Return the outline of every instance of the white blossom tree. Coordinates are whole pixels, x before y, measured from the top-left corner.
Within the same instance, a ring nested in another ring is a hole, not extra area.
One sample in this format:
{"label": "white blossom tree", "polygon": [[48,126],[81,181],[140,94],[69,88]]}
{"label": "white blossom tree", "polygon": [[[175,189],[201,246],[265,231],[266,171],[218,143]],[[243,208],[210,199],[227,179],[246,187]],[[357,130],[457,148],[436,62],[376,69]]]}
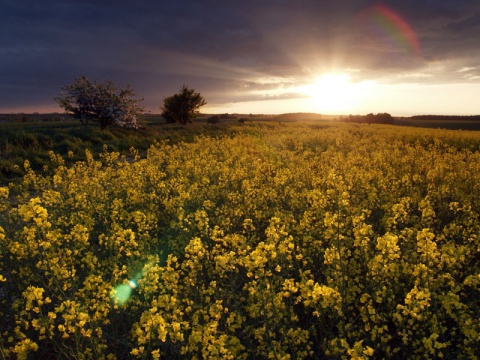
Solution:
{"label": "white blossom tree", "polygon": [[92,83],[86,76],[82,75],[71,84],[63,87],[60,95],[54,99],[66,112],[71,114],[85,125],[87,125],[89,121],[98,122],[103,130],[111,125],[117,125],[126,128],[139,128],[138,115],[144,112],[144,108],[139,104],[143,99],[138,100],[130,98],[135,95],[130,85],[117,91],[116,86],[108,79],[101,83],[97,82],[96,80]]}

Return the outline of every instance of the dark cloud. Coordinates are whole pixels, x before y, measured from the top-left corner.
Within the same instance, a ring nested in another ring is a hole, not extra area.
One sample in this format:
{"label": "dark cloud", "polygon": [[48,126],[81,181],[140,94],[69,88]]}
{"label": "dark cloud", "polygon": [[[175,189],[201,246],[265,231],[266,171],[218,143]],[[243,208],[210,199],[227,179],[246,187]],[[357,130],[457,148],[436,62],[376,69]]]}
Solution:
{"label": "dark cloud", "polygon": [[[0,112],[24,107],[55,108],[53,98],[62,87],[81,74],[102,80],[108,78],[122,86],[130,83],[151,111],[157,111],[163,97],[175,92],[184,82],[201,91],[211,103],[227,103],[255,99],[254,90],[274,90],[286,85],[281,82],[294,79],[295,84],[304,81],[317,72],[348,68],[361,70],[358,80],[370,77],[393,79],[395,74],[431,72],[445,62],[441,72],[423,77],[423,81],[477,81],[480,52],[477,47],[480,30],[480,4],[474,0],[451,1],[447,0],[395,0],[383,2],[410,23],[421,44],[421,52],[417,58],[393,48],[367,41],[358,24],[358,15],[368,7],[376,5],[376,1],[282,0],[216,0],[192,1],[151,0],[133,1],[54,0],[32,1],[2,0],[0,7]],[[270,95],[279,98],[296,96],[286,90],[283,94]],[[258,79],[278,78],[277,82],[263,83]],[[460,72],[463,67],[472,69]]]}

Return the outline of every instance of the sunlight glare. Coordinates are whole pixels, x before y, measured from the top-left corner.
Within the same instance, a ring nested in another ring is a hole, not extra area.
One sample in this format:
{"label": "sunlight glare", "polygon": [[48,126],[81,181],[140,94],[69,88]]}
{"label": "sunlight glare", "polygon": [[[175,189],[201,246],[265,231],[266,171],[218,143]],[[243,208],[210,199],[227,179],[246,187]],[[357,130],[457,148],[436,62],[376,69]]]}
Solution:
{"label": "sunlight glare", "polygon": [[345,114],[357,108],[360,103],[366,99],[374,82],[370,81],[366,81],[358,83],[352,83],[350,75],[343,73],[328,73],[318,78],[310,84],[303,87],[301,92],[309,96],[311,105],[313,111],[317,112],[333,114]]}

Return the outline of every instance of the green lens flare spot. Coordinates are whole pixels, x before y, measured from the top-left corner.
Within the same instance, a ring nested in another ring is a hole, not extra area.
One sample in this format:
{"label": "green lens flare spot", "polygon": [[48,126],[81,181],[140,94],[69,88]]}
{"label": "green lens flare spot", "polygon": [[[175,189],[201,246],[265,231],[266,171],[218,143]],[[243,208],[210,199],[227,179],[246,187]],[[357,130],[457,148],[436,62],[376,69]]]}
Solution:
{"label": "green lens flare spot", "polygon": [[134,289],[129,282],[128,284],[122,284],[115,287],[113,296],[113,300],[120,305],[124,305],[129,299],[131,295],[133,289]]}

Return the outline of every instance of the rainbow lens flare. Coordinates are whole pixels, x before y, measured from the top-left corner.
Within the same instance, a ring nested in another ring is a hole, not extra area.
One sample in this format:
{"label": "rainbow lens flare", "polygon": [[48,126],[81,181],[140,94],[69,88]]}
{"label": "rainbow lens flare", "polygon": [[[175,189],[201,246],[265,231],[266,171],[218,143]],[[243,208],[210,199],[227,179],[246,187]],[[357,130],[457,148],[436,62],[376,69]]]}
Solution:
{"label": "rainbow lens flare", "polygon": [[416,34],[412,28],[404,18],[390,8],[384,5],[378,5],[365,10],[360,15],[361,26],[369,38],[384,44],[388,44],[390,48],[415,55],[419,55],[421,50],[421,46]]}

